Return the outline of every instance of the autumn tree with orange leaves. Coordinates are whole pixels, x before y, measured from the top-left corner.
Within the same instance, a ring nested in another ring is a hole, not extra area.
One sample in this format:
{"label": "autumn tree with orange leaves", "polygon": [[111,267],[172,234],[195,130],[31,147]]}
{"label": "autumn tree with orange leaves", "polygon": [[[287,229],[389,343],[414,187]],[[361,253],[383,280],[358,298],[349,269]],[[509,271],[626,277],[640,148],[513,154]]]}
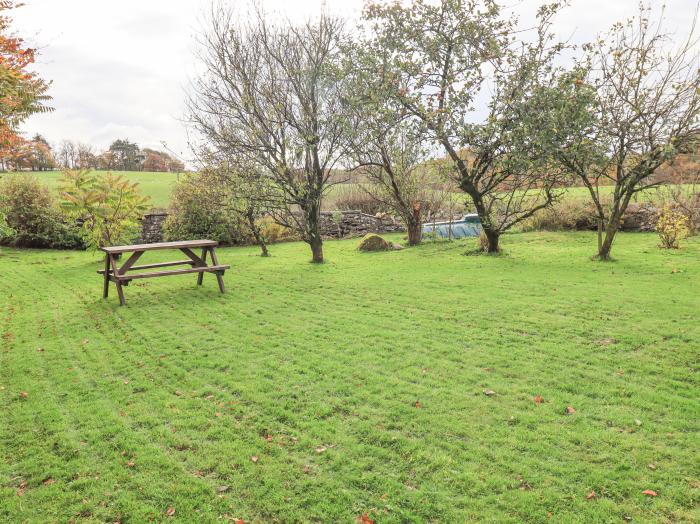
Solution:
{"label": "autumn tree with orange leaves", "polygon": [[27,144],[18,131],[18,126],[32,114],[52,110],[45,104],[51,98],[46,94],[49,84],[28,69],[35,60],[35,50],[26,46],[23,39],[12,33],[10,27],[12,20],[8,12],[23,5],[12,0],[0,0],[0,169],[12,164],[26,152]]}

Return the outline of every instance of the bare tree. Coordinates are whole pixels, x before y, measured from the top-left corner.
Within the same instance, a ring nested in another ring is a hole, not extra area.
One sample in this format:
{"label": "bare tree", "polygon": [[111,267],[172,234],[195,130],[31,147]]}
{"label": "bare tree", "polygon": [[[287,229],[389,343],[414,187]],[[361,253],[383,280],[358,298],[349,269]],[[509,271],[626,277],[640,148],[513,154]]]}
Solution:
{"label": "bare tree", "polygon": [[76,146],[76,169],[93,169],[97,167],[97,158],[95,154],[92,146],[88,144],[79,142]]}
{"label": "bare tree", "polygon": [[272,214],[277,223],[293,228],[311,247],[313,262],[323,262],[323,246],[319,223],[322,198],[329,185],[333,168],[347,152],[347,119],[341,99],[341,78],[336,69],[341,41],[344,37],[343,22],[323,14],[300,25],[271,23],[259,10],[245,22],[237,21],[230,10],[220,7],[213,9],[202,37],[202,51],[199,58],[206,72],[195,81],[188,101],[190,121],[205,140],[208,148],[216,155],[243,159],[263,172],[277,189],[285,206]]}
{"label": "bare tree", "polygon": [[423,137],[415,135],[416,128],[401,121],[381,123],[375,112],[375,118],[369,115],[365,117],[357,130],[355,147],[352,155],[357,165],[357,169],[363,173],[368,183],[361,187],[384,208],[399,216],[406,227],[409,245],[418,245],[421,241],[423,220],[431,208],[427,204],[432,201],[433,182],[437,182],[438,174],[426,161],[430,156]]}
{"label": "bare tree", "polygon": [[216,181],[214,185],[218,194],[211,196],[212,200],[217,202],[229,212],[238,217],[253,237],[261,250],[261,256],[265,257],[269,256],[269,252],[266,239],[261,228],[260,219],[272,216],[277,210],[286,208],[280,192],[274,185],[270,178],[261,173],[259,169],[240,158],[216,159],[208,155],[208,161],[202,172]]}
{"label": "bare tree", "polygon": [[76,169],[78,162],[78,148],[75,142],[68,140],[63,140],[59,146],[58,155],[59,164],[66,169]]}
{"label": "bare tree", "polygon": [[[609,33],[585,47],[587,55],[580,65],[580,78],[561,90],[561,100],[566,101],[589,116],[579,121],[583,125],[572,135],[560,132],[554,142],[555,156],[570,171],[575,174],[587,189],[596,208],[599,230],[597,259],[608,260],[622,218],[633,196],[658,184],[653,176],[656,169],[681,154],[692,152],[700,141],[700,72],[696,26],[697,12],[687,39],[675,49],[671,36],[663,32],[663,16],[654,24],[650,19],[652,8],[641,6],[639,15],[623,23],[616,23]],[[600,185],[612,186],[612,192],[600,193]]]}

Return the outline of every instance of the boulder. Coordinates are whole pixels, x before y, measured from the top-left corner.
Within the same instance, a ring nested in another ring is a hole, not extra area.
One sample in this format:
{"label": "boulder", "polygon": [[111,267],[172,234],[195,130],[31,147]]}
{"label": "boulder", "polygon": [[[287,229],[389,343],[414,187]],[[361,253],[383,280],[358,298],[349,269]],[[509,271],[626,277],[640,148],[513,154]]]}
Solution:
{"label": "boulder", "polygon": [[391,244],[377,234],[371,233],[364,236],[360,242],[358,246],[358,250],[363,251],[369,252],[378,251],[386,251],[391,249]]}

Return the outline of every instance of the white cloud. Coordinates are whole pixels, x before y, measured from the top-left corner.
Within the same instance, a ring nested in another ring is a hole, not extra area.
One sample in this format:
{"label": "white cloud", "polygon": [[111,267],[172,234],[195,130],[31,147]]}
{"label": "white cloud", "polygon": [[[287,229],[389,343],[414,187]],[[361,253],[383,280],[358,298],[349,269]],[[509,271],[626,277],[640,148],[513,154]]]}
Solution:
{"label": "white cloud", "polygon": [[[100,148],[105,147],[115,138],[129,138],[143,146],[158,147],[163,140],[177,153],[188,157],[185,128],[181,121],[184,110],[184,89],[196,68],[194,53],[198,22],[211,0],[123,0],[119,1],[89,0],[26,0],[27,5],[16,11],[14,29],[42,51],[35,69],[45,78],[52,81],[53,113],[33,116],[23,127],[28,134],[39,132],[55,143],[65,138],[88,142]],[[639,0],[574,0],[573,5],[559,17],[557,27],[560,36],[578,42],[589,40],[613,22],[635,14]],[[262,2],[267,12],[278,12],[293,19],[318,13],[323,5],[330,12],[351,18],[359,16],[363,0],[266,0]],[[668,29],[686,29],[695,10],[697,0],[668,0]],[[530,19],[540,1],[524,0],[513,7],[525,20]],[[236,4],[243,4],[243,0],[230,0]]]}

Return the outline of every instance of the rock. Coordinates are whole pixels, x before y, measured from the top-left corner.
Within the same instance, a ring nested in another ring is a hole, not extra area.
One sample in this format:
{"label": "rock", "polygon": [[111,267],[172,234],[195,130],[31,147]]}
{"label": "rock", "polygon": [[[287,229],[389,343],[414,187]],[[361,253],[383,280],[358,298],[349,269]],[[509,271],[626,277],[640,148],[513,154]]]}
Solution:
{"label": "rock", "polygon": [[358,250],[367,252],[382,251],[388,251],[391,247],[389,242],[376,234],[371,233],[364,236],[360,242],[358,246]]}

